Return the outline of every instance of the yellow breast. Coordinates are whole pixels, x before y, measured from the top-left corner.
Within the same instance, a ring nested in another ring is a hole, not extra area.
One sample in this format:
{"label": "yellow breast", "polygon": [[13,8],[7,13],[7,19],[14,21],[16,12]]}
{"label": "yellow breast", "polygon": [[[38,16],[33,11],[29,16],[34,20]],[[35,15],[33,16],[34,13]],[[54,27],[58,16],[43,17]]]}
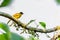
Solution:
{"label": "yellow breast", "polygon": [[18,19],[23,15],[21,13],[17,13],[12,16],[16,19]]}

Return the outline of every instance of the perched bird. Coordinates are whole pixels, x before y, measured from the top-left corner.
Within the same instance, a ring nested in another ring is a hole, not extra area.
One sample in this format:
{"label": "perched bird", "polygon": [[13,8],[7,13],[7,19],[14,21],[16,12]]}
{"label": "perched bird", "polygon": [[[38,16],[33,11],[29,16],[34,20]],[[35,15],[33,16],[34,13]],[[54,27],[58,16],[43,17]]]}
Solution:
{"label": "perched bird", "polygon": [[[22,18],[21,17],[23,14],[23,12],[18,12],[20,13],[15,13],[12,17],[16,19]],[[12,26],[12,25],[17,23],[13,22],[12,22],[10,26]],[[6,23],[8,24],[11,20],[10,20]]]}
{"label": "perched bird", "polygon": [[20,12],[15,14],[12,16],[16,19],[19,19],[23,14],[23,12]]}

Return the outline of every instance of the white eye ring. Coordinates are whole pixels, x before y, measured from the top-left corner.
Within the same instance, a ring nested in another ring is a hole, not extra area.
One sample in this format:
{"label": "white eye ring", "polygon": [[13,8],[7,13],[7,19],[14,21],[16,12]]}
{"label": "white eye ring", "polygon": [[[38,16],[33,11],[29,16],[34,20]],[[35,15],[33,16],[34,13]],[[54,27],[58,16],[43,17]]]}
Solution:
{"label": "white eye ring", "polygon": [[0,0],[0,4],[1,6],[4,0]]}
{"label": "white eye ring", "polygon": [[1,27],[0,29],[0,34],[6,33]]}

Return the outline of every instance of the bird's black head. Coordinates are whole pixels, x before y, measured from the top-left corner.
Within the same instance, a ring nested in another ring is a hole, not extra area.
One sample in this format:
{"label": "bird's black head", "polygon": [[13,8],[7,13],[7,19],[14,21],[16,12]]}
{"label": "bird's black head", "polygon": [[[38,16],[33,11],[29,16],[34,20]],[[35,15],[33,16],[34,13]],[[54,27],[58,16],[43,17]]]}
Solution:
{"label": "bird's black head", "polygon": [[20,14],[25,14],[22,12],[20,12]]}

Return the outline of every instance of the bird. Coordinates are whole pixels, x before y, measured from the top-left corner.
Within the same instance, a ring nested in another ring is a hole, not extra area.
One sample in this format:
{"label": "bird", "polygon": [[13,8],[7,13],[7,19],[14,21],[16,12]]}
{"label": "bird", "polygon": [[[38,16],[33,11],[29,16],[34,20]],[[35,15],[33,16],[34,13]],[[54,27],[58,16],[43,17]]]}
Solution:
{"label": "bird", "polygon": [[[20,17],[21,19],[21,16],[25,13],[21,12],[19,12],[14,14],[13,13],[12,17],[18,20]],[[17,23],[13,22],[12,22],[10,26],[12,26],[12,25]],[[11,20],[10,20],[6,23],[8,24]]]}

